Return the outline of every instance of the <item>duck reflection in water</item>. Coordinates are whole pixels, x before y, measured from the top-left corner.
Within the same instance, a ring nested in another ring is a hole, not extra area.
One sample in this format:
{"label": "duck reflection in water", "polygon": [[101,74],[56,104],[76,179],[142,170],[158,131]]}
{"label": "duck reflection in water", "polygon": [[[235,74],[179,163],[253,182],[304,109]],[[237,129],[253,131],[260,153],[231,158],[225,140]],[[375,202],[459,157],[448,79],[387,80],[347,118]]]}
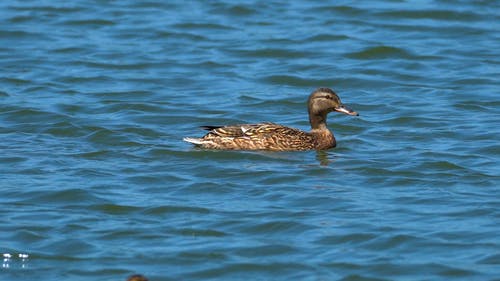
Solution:
{"label": "duck reflection in water", "polygon": [[148,281],[148,279],[144,276],[139,274],[135,274],[130,276],[129,276],[126,281]]}

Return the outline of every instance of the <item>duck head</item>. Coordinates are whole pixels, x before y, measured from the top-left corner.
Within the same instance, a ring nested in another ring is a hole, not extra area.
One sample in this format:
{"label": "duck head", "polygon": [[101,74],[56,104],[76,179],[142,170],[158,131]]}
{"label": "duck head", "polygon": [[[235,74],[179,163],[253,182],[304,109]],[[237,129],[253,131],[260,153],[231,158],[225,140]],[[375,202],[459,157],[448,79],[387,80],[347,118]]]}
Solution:
{"label": "duck head", "polygon": [[326,128],[326,115],[331,112],[335,111],[354,116],[359,116],[359,114],[351,109],[342,104],[341,100],[336,93],[332,90],[328,88],[319,88],[310,94],[308,101],[308,105],[309,117],[312,129],[321,129]]}

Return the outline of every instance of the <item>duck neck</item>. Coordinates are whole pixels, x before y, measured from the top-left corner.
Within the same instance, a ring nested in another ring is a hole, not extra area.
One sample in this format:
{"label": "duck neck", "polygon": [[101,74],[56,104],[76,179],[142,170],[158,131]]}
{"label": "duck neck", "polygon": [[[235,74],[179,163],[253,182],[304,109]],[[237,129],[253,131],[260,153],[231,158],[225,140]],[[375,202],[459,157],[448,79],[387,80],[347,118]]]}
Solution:
{"label": "duck neck", "polygon": [[326,124],[326,118],[327,114],[325,113],[317,113],[315,114],[310,112],[309,117],[311,128],[313,130],[328,130]]}

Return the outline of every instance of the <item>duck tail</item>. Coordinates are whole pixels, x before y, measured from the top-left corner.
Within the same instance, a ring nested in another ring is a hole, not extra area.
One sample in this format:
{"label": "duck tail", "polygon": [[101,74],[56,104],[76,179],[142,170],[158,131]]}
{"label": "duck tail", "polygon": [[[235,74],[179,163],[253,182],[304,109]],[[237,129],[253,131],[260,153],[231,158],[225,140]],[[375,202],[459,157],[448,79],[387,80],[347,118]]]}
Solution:
{"label": "duck tail", "polygon": [[203,140],[199,138],[196,138],[186,137],[182,139],[185,141],[193,144],[200,145],[203,143]]}

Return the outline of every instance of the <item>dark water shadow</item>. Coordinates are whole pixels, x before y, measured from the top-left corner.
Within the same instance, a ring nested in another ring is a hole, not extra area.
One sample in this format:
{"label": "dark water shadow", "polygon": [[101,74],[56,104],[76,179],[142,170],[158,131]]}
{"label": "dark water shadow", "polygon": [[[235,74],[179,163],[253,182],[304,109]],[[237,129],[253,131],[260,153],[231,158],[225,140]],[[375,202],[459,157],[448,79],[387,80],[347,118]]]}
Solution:
{"label": "dark water shadow", "polygon": [[316,160],[318,161],[321,166],[327,166],[334,161],[334,156],[323,150],[318,150],[320,151],[316,151]]}
{"label": "dark water shadow", "polygon": [[[189,154],[192,153],[202,153],[202,155],[212,157],[215,159],[226,158],[235,160],[235,154],[239,155],[243,158],[258,160],[259,157],[265,157],[263,158],[278,160],[292,162],[303,161],[304,157],[303,153],[311,153],[314,151],[282,151],[248,150],[226,150],[208,149],[197,146],[193,146],[183,151]],[[315,151],[315,159],[319,164],[321,166],[327,166],[333,163],[338,156],[330,151],[320,150]],[[308,154],[312,157],[312,154]]]}

